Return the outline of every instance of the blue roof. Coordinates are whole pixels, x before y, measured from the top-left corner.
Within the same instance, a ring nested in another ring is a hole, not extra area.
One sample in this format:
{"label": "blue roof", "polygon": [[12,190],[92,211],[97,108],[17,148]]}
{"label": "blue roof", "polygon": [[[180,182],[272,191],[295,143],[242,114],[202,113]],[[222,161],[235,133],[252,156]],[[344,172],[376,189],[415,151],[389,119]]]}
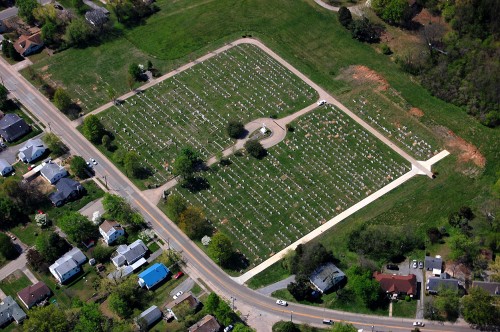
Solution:
{"label": "blue roof", "polygon": [[141,285],[141,279],[147,288],[151,288],[152,287],[161,281],[166,278],[166,277],[170,271],[169,270],[166,266],[160,263],[156,263],[138,275],[140,280],[139,282]]}

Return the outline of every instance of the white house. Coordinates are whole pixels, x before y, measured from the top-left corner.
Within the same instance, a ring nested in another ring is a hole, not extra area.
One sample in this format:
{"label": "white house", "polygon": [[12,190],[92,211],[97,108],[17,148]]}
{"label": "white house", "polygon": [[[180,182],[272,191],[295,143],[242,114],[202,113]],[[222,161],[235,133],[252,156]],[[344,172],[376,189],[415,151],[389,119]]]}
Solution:
{"label": "white house", "polygon": [[64,167],[59,165],[52,162],[48,162],[43,165],[43,166],[40,171],[41,175],[48,181],[52,184],[56,182],[60,179],[68,175],[68,173]]}
{"label": "white house", "polygon": [[13,171],[13,167],[4,159],[0,159],[0,175],[5,176]]}
{"label": "white house", "polygon": [[127,246],[128,245],[121,245],[117,247],[116,253],[111,259],[114,265],[118,267],[125,265],[131,265],[136,262],[146,254],[148,249],[142,240],[138,239],[131,244]]}
{"label": "white house", "polygon": [[104,240],[108,245],[112,243],[125,234],[123,227],[115,221],[110,221],[106,220],[100,225],[99,230],[100,233],[104,239]]}
{"label": "white house", "polygon": [[65,254],[53,264],[49,268],[49,270],[56,279],[61,283],[63,283],[79,272],[81,270],[80,266],[86,261],[87,257],[83,254],[81,250],[77,248],[74,248]]}
{"label": "white house", "polygon": [[30,163],[35,160],[42,156],[43,154],[46,150],[47,149],[41,139],[37,138],[36,139],[32,139],[28,140],[24,146],[19,150],[18,158],[22,161],[26,163]]}

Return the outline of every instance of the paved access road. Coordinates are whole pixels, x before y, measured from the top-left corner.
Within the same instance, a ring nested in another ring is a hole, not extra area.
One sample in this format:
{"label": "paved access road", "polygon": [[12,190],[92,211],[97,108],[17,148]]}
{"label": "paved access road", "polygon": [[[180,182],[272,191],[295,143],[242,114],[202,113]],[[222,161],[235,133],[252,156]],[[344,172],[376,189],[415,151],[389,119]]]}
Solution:
{"label": "paved access road", "polygon": [[[246,316],[250,325],[255,327],[260,331],[270,331],[273,323],[282,319],[291,319],[310,324],[321,324],[322,318],[350,321],[360,328],[370,329],[374,325],[378,331],[410,331],[412,320],[354,314],[295,304],[291,304],[287,307],[276,306],[275,299],[262,295],[234,281],[216,265],[191,241],[154,205],[109,161],[88,141],[75,129],[75,125],[61,113],[42,95],[18,73],[11,68],[4,60],[0,58],[0,73],[6,86],[21,103],[62,139],[72,152],[81,156],[86,159],[95,158],[99,164],[94,167],[97,177],[102,179],[105,175],[110,191],[128,199],[133,206],[137,208],[154,227],[162,238],[166,240],[175,249],[181,251],[188,265],[187,271],[193,278],[200,279],[210,287],[228,300],[235,297],[235,307]],[[427,324],[424,331],[471,331],[467,326],[435,325]]]}

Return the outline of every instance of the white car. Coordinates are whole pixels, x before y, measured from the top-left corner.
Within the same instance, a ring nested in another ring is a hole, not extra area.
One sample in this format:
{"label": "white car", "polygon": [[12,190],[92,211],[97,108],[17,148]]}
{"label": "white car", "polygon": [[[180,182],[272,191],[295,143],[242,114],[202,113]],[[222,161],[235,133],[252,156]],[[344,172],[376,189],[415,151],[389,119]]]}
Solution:
{"label": "white car", "polygon": [[417,267],[417,260],[413,260],[412,263],[412,268],[416,269]]}
{"label": "white car", "polygon": [[327,103],[326,100],[321,100],[316,103],[318,104],[316,105],[321,106]]}
{"label": "white car", "polygon": [[180,291],[176,293],[173,297],[174,300],[181,296],[183,293],[183,291]]}
{"label": "white car", "polygon": [[93,165],[97,165],[99,163],[93,158],[90,159],[93,164]]}
{"label": "white car", "polygon": [[415,321],[414,323],[413,321],[413,326],[424,327],[425,325],[424,323],[419,321]]}
{"label": "white car", "polygon": [[282,300],[278,300],[277,299],[276,304],[283,306],[287,306],[288,305],[286,301]]}

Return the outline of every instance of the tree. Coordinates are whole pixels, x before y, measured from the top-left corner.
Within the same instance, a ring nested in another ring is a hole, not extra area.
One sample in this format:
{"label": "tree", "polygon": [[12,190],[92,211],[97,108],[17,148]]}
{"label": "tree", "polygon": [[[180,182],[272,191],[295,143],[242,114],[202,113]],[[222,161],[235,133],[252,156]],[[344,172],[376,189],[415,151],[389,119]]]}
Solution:
{"label": "tree", "polygon": [[10,260],[14,259],[19,256],[19,254],[11,240],[6,234],[2,233],[0,233],[0,255],[2,255],[5,259]]}
{"label": "tree", "polygon": [[70,169],[74,175],[76,175],[78,178],[83,179],[88,177],[88,167],[84,158],[80,156],[74,156],[71,158],[70,165]]}
{"label": "tree", "polygon": [[297,277],[295,282],[292,282],[287,285],[287,289],[296,300],[300,301],[304,300],[310,295],[311,291],[311,289],[309,281],[307,277],[303,275]]}
{"label": "tree", "polygon": [[219,305],[220,300],[221,301],[219,296],[215,293],[211,292],[213,293],[210,293],[206,300],[204,304],[204,309],[205,309],[207,313],[214,314]]}
{"label": "tree", "polygon": [[439,313],[443,319],[454,322],[458,319],[460,311],[460,297],[457,291],[450,289],[444,288],[439,288],[439,296],[436,297],[434,301],[434,307]]}
{"label": "tree", "polygon": [[351,26],[351,31],[352,37],[360,41],[370,43],[377,43],[380,39],[380,33],[378,29],[365,17],[361,18],[363,19],[357,20],[353,20]]}
{"label": "tree", "polygon": [[89,43],[95,36],[94,30],[90,26],[90,25],[86,23],[85,19],[81,18],[74,18],[71,22],[67,27],[65,32],[64,39],[69,45],[73,45],[77,47],[83,47],[88,45]]}
{"label": "tree", "polygon": [[9,57],[16,61],[19,61],[23,59],[23,57],[19,54],[15,48],[13,43],[9,42],[7,48],[8,46],[8,51]]}
{"label": "tree", "polygon": [[453,260],[458,261],[469,266],[471,266],[474,260],[479,253],[479,244],[473,239],[469,238],[463,234],[457,234],[449,239],[450,254],[450,258]]}
{"label": "tree", "polygon": [[363,302],[367,307],[373,307],[381,297],[381,290],[380,285],[376,279],[372,278],[372,273],[368,270],[364,270],[357,266],[353,266],[348,270],[347,274],[349,278],[349,286],[354,292]]}
{"label": "tree", "polygon": [[143,167],[141,166],[140,159],[139,155],[134,151],[128,151],[125,156],[124,159],[124,165],[127,176],[131,176],[135,178],[142,178],[144,173]]}
{"label": "tree", "polygon": [[109,304],[110,309],[121,317],[123,318],[127,318],[131,316],[133,312],[134,307],[138,305],[141,301],[144,294],[142,289],[137,287],[136,280],[133,278],[128,278],[116,287],[108,298]]}
{"label": "tree", "polygon": [[498,326],[500,323],[500,310],[494,303],[494,299],[484,289],[477,287],[473,287],[469,289],[469,294],[465,296],[461,299],[461,311],[464,319],[469,323],[477,326],[483,328],[490,326]]}
{"label": "tree", "polygon": [[35,249],[31,248],[27,250],[26,256],[27,262],[35,271],[42,272],[48,271],[49,264],[45,261],[44,257]]}
{"label": "tree", "polygon": [[96,115],[90,115],[84,118],[82,132],[83,130],[83,135],[93,143],[98,144],[102,142],[102,137],[106,132],[104,127]]}
{"label": "tree", "polygon": [[233,332],[253,332],[255,331],[251,328],[247,326],[246,326],[242,323],[237,323],[234,325]]}
{"label": "tree", "polygon": [[214,314],[218,321],[224,325],[229,325],[233,322],[238,318],[235,313],[231,310],[231,308],[227,302],[220,300],[217,308],[214,313]]}
{"label": "tree", "polygon": [[131,206],[125,201],[125,199],[119,196],[106,193],[103,199],[103,206],[106,211],[106,214],[109,219],[113,219],[137,229],[141,228],[143,226],[144,222],[142,215],[133,210]]}
{"label": "tree", "polygon": [[111,150],[112,146],[111,139],[109,135],[106,134],[102,136],[101,143],[108,151]]}
{"label": "tree", "polygon": [[93,249],[92,253],[93,257],[97,262],[103,263],[107,262],[110,258],[114,251],[113,247],[98,245]]}
{"label": "tree", "polygon": [[334,332],[357,332],[358,330],[351,324],[350,323],[338,322],[339,323],[335,323],[331,331]]}
{"label": "tree", "polygon": [[187,207],[187,204],[185,200],[182,196],[174,194],[168,196],[166,204],[166,213],[172,220],[173,221],[177,223],[181,214],[181,213],[185,211]]}
{"label": "tree", "polygon": [[436,227],[432,227],[428,229],[427,230],[427,235],[431,243],[432,244],[438,243],[442,236],[442,235],[438,228]]}
{"label": "tree", "polygon": [[372,7],[376,14],[381,17],[385,21],[394,25],[401,24],[405,24],[411,21],[411,9],[407,1],[403,0],[374,0],[372,3]]}
{"label": "tree", "polygon": [[68,152],[68,147],[62,142],[58,136],[51,132],[46,134],[43,138],[44,141],[54,156],[58,157]]}
{"label": "tree", "polygon": [[128,72],[130,76],[134,78],[135,81],[140,81],[141,79],[142,74],[142,70],[138,64],[136,63],[132,63],[129,67]]}
{"label": "tree", "polygon": [[[18,206],[19,212],[23,213],[16,216],[19,217],[23,214],[27,214],[31,213],[48,202],[47,196],[45,192],[44,184],[39,182],[33,181],[29,183],[17,180],[14,178],[6,178],[3,183],[2,188],[5,194],[14,202],[14,206]],[[10,212],[16,212],[14,209]]]}
{"label": "tree", "polygon": [[208,252],[209,256],[221,265],[225,265],[229,261],[232,256],[234,252],[233,244],[229,238],[225,234],[221,232],[217,232],[212,238],[208,247]]}
{"label": "tree", "polygon": [[[8,101],[8,96],[9,92],[7,88],[4,85],[0,84],[0,108],[5,108]],[[5,42],[9,42],[8,41],[4,40],[2,44],[2,46]]]}
{"label": "tree", "polygon": [[248,140],[244,145],[245,148],[248,153],[252,156],[259,159],[264,157],[265,156],[267,152],[259,141],[255,140]]}
{"label": "tree", "polygon": [[99,305],[96,303],[83,303],[78,315],[78,319],[75,326],[72,330],[76,332],[85,332],[90,331],[99,332],[103,331],[102,325],[103,325],[105,319],[99,309]]}
{"label": "tree", "polygon": [[66,240],[60,237],[57,233],[51,232],[42,232],[37,238],[35,242],[35,246],[37,250],[41,254],[45,261],[49,262],[53,262],[65,253],[71,249],[71,247]]}
{"label": "tree", "polygon": [[42,307],[35,307],[30,310],[30,314],[29,318],[23,322],[23,330],[27,332],[37,331],[38,332],[65,332],[69,330],[69,326],[67,318],[64,312],[60,307],[53,305]]}
{"label": "tree", "polygon": [[30,24],[34,22],[34,17],[33,12],[39,5],[36,0],[16,0],[16,5],[19,9],[19,15]]}
{"label": "tree", "polygon": [[180,214],[178,225],[180,229],[184,231],[187,236],[192,239],[200,239],[204,236],[210,234],[211,227],[206,218],[203,212],[199,207],[190,206]]}
{"label": "tree", "polygon": [[287,321],[285,322],[281,322],[277,323],[275,329],[274,327],[273,331],[278,332],[300,332],[300,330],[298,326],[292,322],[291,321]]}
{"label": "tree", "polygon": [[4,195],[0,194],[0,213],[3,217],[0,223],[0,228],[7,228],[16,222],[21,214],[21,211],[18,205],[10,198]]}
{"label": "tree", "polygon": [[53,100],[56,107],[60,109],[63,113],[67,113],[67,112],[72,105],[72,101],[71,98],[64,88],[58,87],[55,92],[54,95]]}
{"label": "tree", "polygon": [[98,230],[97,226],[91,223],[88,218],[84,216],[77,212],[69,212],[59,218],[59,224],[61,228],[68,236],[74,243],[80,244],[87,241],[91,239],[97,238],[98,234]]}
{"label": "tree", "polygon": [[493,273],[490,276],[491,280],[496,282],[500,282],[500,255],[497,255],[494,261],[490,262],[489,266],[489,270]]}
{"label": "tree", "polygon": [[242,122],[235,120],[230,120],[226,128],[229,137],[236,139],[241,138],[245,132],[244,124]]}
{"label": "tree", "polygon": [[297,257],[296,261],[293,262],[292,273],[299,275],[303,275],[308,277],[313,271],[325,263],[334,261],[333,253],[331,251],[327,251],[325,247],[320,243],[315,242],[297,246],[295,253]]}
{"label": "tree", "polygon": [[85,5],[83,1],[84,0],[72,0],[71,2],[72,6],[80,13],[83,13],[85,10]]}
{"label": "tree", "polygon": [[348,28],[351,24],[353,19],[352,20],[352,15],[349,9],[344,6],[339,7],[338,16],[339,21],[344,27]]}
{"label": "tree", "polygon": [[199,153],[195,151],[191,147],[187,147],[182,149],[178,157],[174,161],[172,166],[174,175],[183,177],[185,179],[192,177],[194,172],[195,172],[197,167],[201,161]]}
{"label": "tree", "polygon": [[[10,42],[8,39],[4,39],[3,41],[2,39],[2,53],[8,58],[10,58],[9,50],[9,46]],[[3,85],[2,86],[3,88]]]}

